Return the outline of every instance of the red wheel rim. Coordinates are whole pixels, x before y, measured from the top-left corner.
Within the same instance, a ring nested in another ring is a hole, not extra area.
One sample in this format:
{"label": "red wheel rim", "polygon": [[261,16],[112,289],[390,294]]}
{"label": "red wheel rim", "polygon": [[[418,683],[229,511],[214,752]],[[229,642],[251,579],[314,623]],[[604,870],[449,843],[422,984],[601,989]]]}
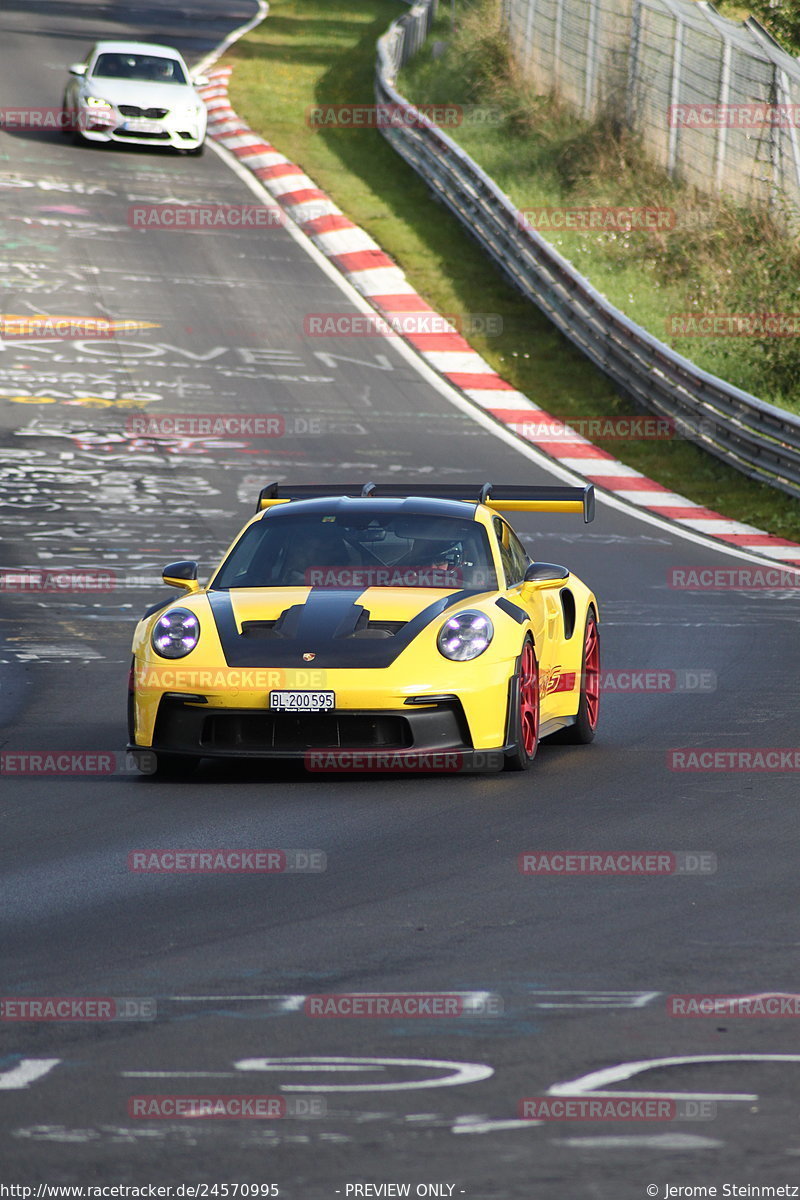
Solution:
{"label": "red wheel rim", "polygon": [[535,753],[538,741],[539,723],[539,705],[538,666],[532,645],[527,641],[521,655],[519,683],[519,708],[522,745],[527,756],[532,757]]}
{"label": "red wheel rim", "polygon": [[599,638],[596,622],[592,619],[588,619],[586,628],[584,654],[584,692],[586,700],[587,721],[592,729],[596,729],[599,713],[600,687],[600,671]]}

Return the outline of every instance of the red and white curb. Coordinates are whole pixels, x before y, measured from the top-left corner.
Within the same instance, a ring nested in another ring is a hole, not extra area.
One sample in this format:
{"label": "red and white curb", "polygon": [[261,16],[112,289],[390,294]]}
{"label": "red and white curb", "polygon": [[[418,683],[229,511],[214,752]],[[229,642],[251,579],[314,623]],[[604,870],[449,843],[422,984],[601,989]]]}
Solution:
{"label": "red and white curb", "polygon": [[[641,509],[736,547],[775,560],[800,564],[800,545],[726,517],[673,492],[611,456],[512,387],[452,328],[443,332],[403,332],[402,337],[433,368],[474,403],[524,440],[588,481]],[[401,270],[365,231],[355,225],[303,170],[252,131],[235,113],[228,98],[228,84],[233,68],[228,66],[205,72],[211,83],[198,89],[209,111],[209,133],[263,184],[285,212],[381,316],[400,327],[410,314],[432,314],[434,310],[418,295]]]}

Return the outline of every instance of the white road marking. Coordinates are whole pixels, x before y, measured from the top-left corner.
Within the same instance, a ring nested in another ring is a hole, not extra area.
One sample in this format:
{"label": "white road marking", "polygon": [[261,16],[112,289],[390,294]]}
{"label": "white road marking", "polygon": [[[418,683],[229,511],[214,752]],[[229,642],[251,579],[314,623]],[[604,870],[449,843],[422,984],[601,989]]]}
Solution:
{"label": "white road marking", "polygon": [[[657,991],[641,992],[586,990],[543,990],[530,993],[537,1007],[547,1009],[580,1008],[578,1009],[643,1008],[662,993]],[[539,1001],[540,996],[564,997],[564,999],[549,1001]]]}
{"label": "white road marking", "polygon": [[500,1120],[489,1120],[466,1117],[458,1117],[450,1131],[455,1134],[478,1134],[515,1129],[527,1128],[542,1125],[543,1121],[514,1119]]}
{"label": "white road marking", "polygon": [[294,1012],[301,1009],[306,998],[306,995],[278,994],[251,995],[208,995],[186,996],[167,996],[168,1001],[184,1003],[203,1002],[211,1002],[222,1003],[250,1001],[257,1002],[273,1002],[280,1012]]}
{"label": "white road marking", "polygon": [[633,1098],[654,1097],[672,1099],[684,1099],[749,1102],[759,1099],[758,1094],[738,1093],[713,1093],[658,1091],[641,1092],[637,1091],[608,1091],[602,1089],[616,1083],[621,1082],[647,1071],[687,1065],[752,1062],[785,1062],[800,1063],[800,1054],[745,1053],[733,1054],[684,1056],[626,1062],[584,1075],[574,1080],[552,1085],[546,1093],[550,1095],[580,1095],[589,1094],[600,1097],[622,1097]]}
{"label": "white road marking", "polygon": [[[250,1002],[269,1005],[273,1014],[287,1015],[302,1012],[305,1004],[309,998],[308,994],[242,994],[238,995],[222,995],[168,996],[166,1000],[176,1003],[215,1003],[220,1005],[236,1002]],[[492,1011],[490,1007],[497,999],[491,992],[477,991],[455,991],[446,993],[461,1000],[461,1018],[472,1014],[480,1018]],[[422,995],[439,996],[441,992],[417,992],[415,996]],[[364,992],[360,994],[367,996],[384,994]]]}
{"label": "white road marking", "polygon": [[[199,1138],[218,1138],[223,1131],[214,1121],[204,1128],[196,1123],[162,1123],[162,1127],[157,1129],[116,1126],[100,1126],[83,1129],[43,1125],[19,1128],[13,1131],[12,1137],[67,1144],[97,1143],[102,1142],[110,1145],[178,1141],[185,1147],[197,1146]],[[277,1145],[286,1144],[308,1143],[313,1141],[342,1143],[353,1140],[345,1135],[326,1132],[310,1135],[281,1135],[274,1129],[257,1128],[250,1130],[242,1130],[239,1141],[258,1146],[267,1144],[271,1148]]]}
{"label": "white road marking", "polygon": [[84,661],[91,660],[99,660],[103,658],[102,654],[85,645],[70,645],[26,644],[17,649],[11,648],[20,662],[36,661],[41,659],[60,660],[69,660],[76,659]]}
{"label": "white road marking", "polygon": [[393,371],[393,366],[390,360],[383,354],[374,354],[374,361],[321,351],[314,351],[314,356],[330,369],[335,369],[338,362],[346,362],[385,371]]}
{"label": "white road marking", "polygon": [[369,1058],[329,1056],[309,1057],[302,1056],[294,1058],[257,1058],[241,1060],[234,1065],[239,1071],[323,1071],[382,1070],[393,1067],[402,1067],[450,1071],[447,1075],[434,1079],[385,1083],[357,1084],[281,1085],[282,1091],[335,1092],[398,1091],[461,1085],[476,1082],[490,1077],[495,1073],[492,1067],[482,1064],[437,1060],[390,1058]]}
{"label": "white road marking", "polygon": [[628,1135],[616,1137],[611,1136],[605,1137],[601,1136],[580,1138],[551,1139],[555,1144],[572,1148],[595,1149],[651,1149],[675,1151],[717,1149],[724,1145],[724,1141],[689,1134],[665,1133],[666,1134],[638,1136]]}
{"label": "white road marking", "polygon": [[0,1073],[0,1090],[11,1090],[27,1088],[31,1083],[49,1073],[61,1060],[56,1058],[53,1059],[22,1059],[15,1067]]}

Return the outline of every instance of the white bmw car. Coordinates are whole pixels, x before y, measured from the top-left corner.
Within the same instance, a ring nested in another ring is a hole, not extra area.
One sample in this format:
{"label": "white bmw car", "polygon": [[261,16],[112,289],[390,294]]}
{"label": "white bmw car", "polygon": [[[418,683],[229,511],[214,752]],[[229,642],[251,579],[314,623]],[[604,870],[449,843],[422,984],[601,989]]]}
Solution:
{"label": "white bmw car", "polygon": [[197,154],[203,153],[207,121],[207,109],[194,87],[209,82],[201,77],[192,78],[183,57],[174,49],[158,44],[128,41],[103,41],[95,44],[84,63],[72,65],[64,95],[65,127],[74,131],[76,140],[161,145]]}

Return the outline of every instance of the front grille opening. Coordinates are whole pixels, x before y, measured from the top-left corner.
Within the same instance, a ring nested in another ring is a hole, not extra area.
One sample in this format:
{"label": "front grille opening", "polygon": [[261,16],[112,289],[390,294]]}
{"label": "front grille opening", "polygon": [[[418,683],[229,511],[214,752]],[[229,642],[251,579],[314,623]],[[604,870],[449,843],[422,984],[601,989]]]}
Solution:
{"label": "front grille opening", "polygon": [[462,707],[455,697],[442,696],[438,702],[405,712],[348,710],[319,713],[285,713],[248,709],[216,709],[173,695],[164,695],[159,706],[154,733],[154,746],[158,749],[200,754],[304,755],[308,750],[406,750],[414,747],[435,750],[471,747],[470,733]]}
{"label": "front grille opening", "polygon": [[148,108],[144,109],[139,106],[126,104],[121,104],[117,106],[119,112],[124,116],[131,118],[141,118],[155,120],[163,119],[167,114],[169,110],[161,108]]}
{"label": "front grille opening", "polygon": [[403,628],[406,622],[402,621],[389,621],[371,620],[369,611],[363,608],[353,630],[344,636],[355,638],[384,638],[393,636]]}
{"label": "front grille opening", "polygon": [[[294,606],[274,620],[258,619],[243,621],[241,627],[241,636],[251,640],[261,640],[296,636],[296,630],[301,611],[301,606]],[[390,638],[404,628],[406,621],[371,621],[369,612],[363,609],[353,629],[337,635],[347,638]]]}
{"label": "front grille opening", "polygon": [[287,751],[313,749],[361,749],[366,746],[378,749],[404,749],[413,744],[409,723],[404,716],[337,713],[297,714],[270,713],[266,710],[263,715],[248,713],[209,713],[204,716],[201,738],[202,747],[212,750],[270,749]]}
{"label": "front grille opening", "polygon": [[392,637],[404,627],[405,621],[368,621],[359,624],[350,636],[356,638],[383,638]]}
{"label": "front grille opening", "polygon": [[262,640],[268,638],[275,638],[281,636],[280,629],[276,630],[277,621],[273,620],[250,620],[242,623],[241,629],[241,633],[243,637],[253,640]]}
{"label": "front grille opening", "polygon": [[114,132],[117,136],[130,139],[143,140],[170,140],[170,135],[167,131],[145,132],[128,130],[122,127],[118,127]]}

